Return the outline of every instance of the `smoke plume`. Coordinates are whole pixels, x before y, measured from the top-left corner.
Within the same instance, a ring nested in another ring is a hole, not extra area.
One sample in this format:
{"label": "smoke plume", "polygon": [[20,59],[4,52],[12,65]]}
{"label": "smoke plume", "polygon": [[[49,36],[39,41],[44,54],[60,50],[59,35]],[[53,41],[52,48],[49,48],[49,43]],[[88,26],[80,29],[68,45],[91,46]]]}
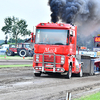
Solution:
{"label": "smoke plume", "polygon": [[51,21],[55,23],[56,22],[61,21],[67,23],[72,23],[78,26],[78,33],[81,34],[81,33],[84,34],[89,34],[93,32],[95,30],[99,28],[100,28],[100,0],[49,0],[49,2],[48,2],[50,6],[51,12],[52,12],[51,15]]}

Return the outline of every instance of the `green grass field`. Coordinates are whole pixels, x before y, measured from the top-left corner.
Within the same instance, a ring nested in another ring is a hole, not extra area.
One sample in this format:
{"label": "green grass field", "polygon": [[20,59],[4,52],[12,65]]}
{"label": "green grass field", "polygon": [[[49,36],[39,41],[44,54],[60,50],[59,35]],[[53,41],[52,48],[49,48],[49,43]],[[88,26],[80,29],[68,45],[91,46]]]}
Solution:
{"label": "green grass field", "polygon": [[0,65],[0,68],[13,67],[28,67],[33,65],[29,64],[26,64],[28,65]]}
{"label": "green grass field", "polygon": [[0,55],[0,57],[5,57],[7,55]]}
{"label": "green grass field", "polygon": [[100,100],[100,91],[96,93],[85,97],[82,97],[78,99],[73,99],[76,100]]}
{"label": "green grass field", "polygon": [[0,55],[0,59],[5,59],[10,60],[14,59],[12,60],[17,59],[33,59],[33,57],[26,57],[24,58],[16,55],[14,56],[10,56],[4,55]]}
{"label": "green grass field", "polygon": [[[0,55],[0,59],[5,60],[18,60],[16,59],[20,60],[18,59],[24,59],[22,60],[28,59],[32,60],[34,58],[32,57],[25,57],[25,58],[15,55],[17,56],[10,56],[4,55]],[[33,65],[31,64],[27,64],[25,65],[0,65],[0,68],[11,67],[26,67],[24,66],[28,67]]]}

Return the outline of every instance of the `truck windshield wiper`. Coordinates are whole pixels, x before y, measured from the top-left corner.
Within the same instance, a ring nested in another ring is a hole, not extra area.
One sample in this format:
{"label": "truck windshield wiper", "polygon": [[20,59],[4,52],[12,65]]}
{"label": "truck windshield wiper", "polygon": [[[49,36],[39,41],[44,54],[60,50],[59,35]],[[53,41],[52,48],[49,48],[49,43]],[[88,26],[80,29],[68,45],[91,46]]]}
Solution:
{"label": "truck windshield wiper", "polygon": [[36,44],[45,44],[56,45],[65,45],[62,43],[54,43],[52,44],[47,42],[43,43],[45,42],[40,42]]}
{"label": "truck windshield wiper", "polygon": [[41,42],[37,43],[40,44],[45,44],[47,43]]}
{"label": "truck windshield wiper", "polygon": [[65,45],[62,43],[56,43],[53,45]]}
{"label": "truck windshield wiper", "polygon": [[50,44],[47,42],[40,42],[37,44]]}

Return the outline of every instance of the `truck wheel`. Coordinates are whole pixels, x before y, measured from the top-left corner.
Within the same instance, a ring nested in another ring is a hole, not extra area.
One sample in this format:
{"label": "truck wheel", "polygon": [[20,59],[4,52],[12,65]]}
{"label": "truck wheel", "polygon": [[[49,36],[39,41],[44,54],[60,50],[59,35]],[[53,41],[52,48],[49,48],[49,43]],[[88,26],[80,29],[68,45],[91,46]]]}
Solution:
{"label": "truck wheel", "polygon": [[27,55],[27,51],[25,49],[21,49],[19,52],[19,56],[22,57],[26,57]]}
{"label": "truck wheel", "polygon": [[68,72],[66,77],[69,79],[71,78],[72,74],[72,68],[70,64]]}
{"label": "truck wheel", "polygon": [[8,55],[6,56],[13,56],[15,54],[10,50],[8,50],[6,54]]}
{"label": "truck wheel", "polygon": [[77,77],[82,77],[83,75],[83,71],[81,67],[81,71],[77,74],[79,76]]}
{"label": "truck wheel", "polygon": [[40,77],[41,75],[41,73],[34,73],[34,74],[36,77]]}

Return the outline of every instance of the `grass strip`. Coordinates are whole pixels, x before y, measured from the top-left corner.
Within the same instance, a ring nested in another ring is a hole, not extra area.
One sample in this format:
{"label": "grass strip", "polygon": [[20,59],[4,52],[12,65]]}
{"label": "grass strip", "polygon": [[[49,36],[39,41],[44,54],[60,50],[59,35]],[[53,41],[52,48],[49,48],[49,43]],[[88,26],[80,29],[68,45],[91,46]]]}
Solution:
{"label": "grass strip", "polygon": [[0,65],[0,68],[9,67],[28,67],[33,65],[29,64],[27,65]]}
{"label": "grass strip", "polygon": [[32,61],[33,57],[23,57],[25,58],[18,56],[10,56],[4,55],[0,55],[0,59],[1,59],[5,60],[3,59],[7,60],[18,59],[24,59],[22,60],[26,59],[29,60],[27,59],[31,59]]}
{"label": "grass strip", "polygon": [[82,97],[78,99],[73,99],[76,100],[100,100],[100,91],[94,94],[90,95],[89,95],[85,97]]}
{"label": "grass strip", "polygon": [[5,57],[5,55],[0,55],[0,57]]}
{"label": "grass strip", "polygon": [[4,56],[9,57],[21,57],[17,55],[13,56],[1,55],[0,56],[1,57],[6,57]]}

